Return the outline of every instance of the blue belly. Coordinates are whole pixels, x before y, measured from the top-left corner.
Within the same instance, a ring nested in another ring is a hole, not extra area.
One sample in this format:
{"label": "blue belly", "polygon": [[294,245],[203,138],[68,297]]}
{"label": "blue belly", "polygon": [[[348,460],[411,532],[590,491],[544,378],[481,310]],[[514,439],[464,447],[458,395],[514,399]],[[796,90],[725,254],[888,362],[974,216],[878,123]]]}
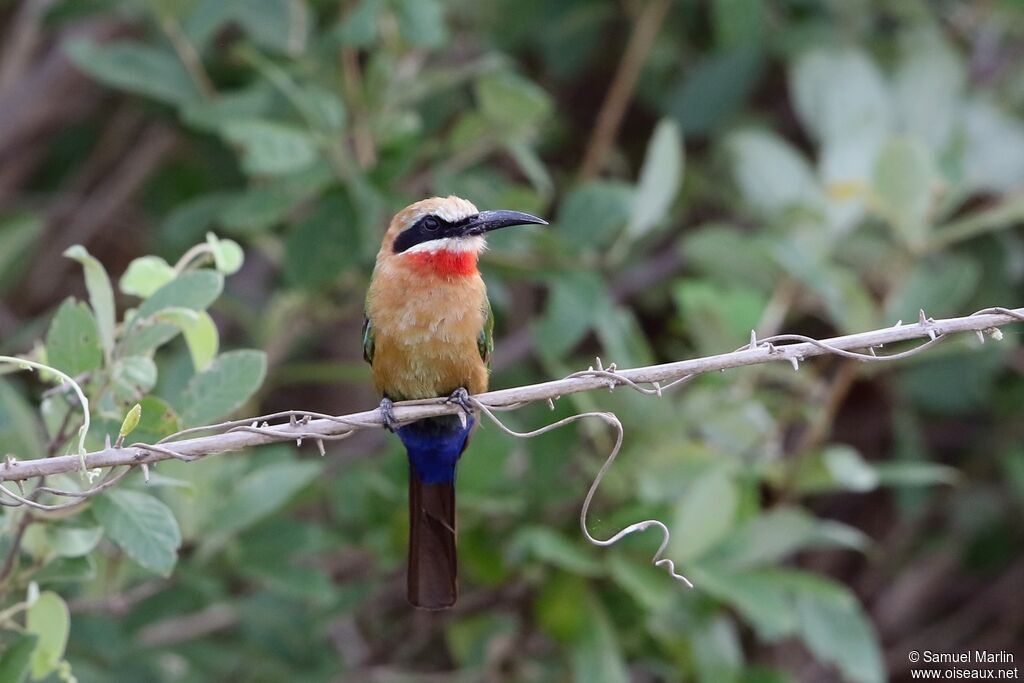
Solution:
{"label": "blue belly", "polygon": [[433,484],[454,481],[456,464],[464,449],[470,432],[474,424],[474,417],[468,417],[464,428],[456,415],[421,420],[399,428],[396,432],[406,448],[413,474],[424,483]]}

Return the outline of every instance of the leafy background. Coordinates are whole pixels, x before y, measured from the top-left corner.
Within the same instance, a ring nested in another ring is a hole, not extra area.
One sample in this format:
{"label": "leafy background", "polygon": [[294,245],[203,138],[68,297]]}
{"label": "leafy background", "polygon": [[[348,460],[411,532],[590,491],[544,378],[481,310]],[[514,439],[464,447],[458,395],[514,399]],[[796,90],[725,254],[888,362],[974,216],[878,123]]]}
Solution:
{"label": "leafy background", "polygon": [[[0,2],[0,352],[44,361],[81,379],[93,404],[92,448],[139,402],[144,416],[132,439],[156,438],[180,427],[291,407],[343,414],[375,404],[359,349],[362,300],[383,226],[393,211],[424,195],[456,193],[483,207],[519,209],[552,217],[553,228],[497,234],[482,262],[497,317],[496,387],[557,377],[602,359],[628,366],[730,350],[746,342],[751,329],[829,335],[917,319],[1022,303],[1024,198],[1024,13],[1017,2],[741,0],[624,1],[256,0]],[[575,525],[582,496],[611,441],[603,429],[580,426],[521,443],[484,427],[459,470],[461,598],[456,610],[438,615],[415,614],[404,604],[405,467],[396,439],[374,432],[332,446],[322,460],[313,447],[277,447],[155,467],[149,485],[136,473],[69,516],[2,508],[2,678],[95,681],[734,681],[907,680],[909,650],[1012,649],[1023,641],[1024,363],[1018,330],[998,342],[957,339],[926,355],[882,368],[833,359],[712,375],[660,400],[622,393],[565,397],[553,416],[598,407],[617,411],[628,430],[625,451],[598,498],[595,534],[650,515],[670,522],[674,540],[667,553],[699,587],[687,592],[647,564],[658,539],[644,536],[603,551],[586,546]],[[0,453],[24,459],[72,451],[80,416],[53,376],[13,373],[0,379]],[[625,108],[620,132],[608,138],[594,125],[614,76],[633,70],[638,80],[611,99]],[[553,418],[540,406],[508,416],[521,429]],[[47,481],[66,488],[84,485],[77,474]]]}

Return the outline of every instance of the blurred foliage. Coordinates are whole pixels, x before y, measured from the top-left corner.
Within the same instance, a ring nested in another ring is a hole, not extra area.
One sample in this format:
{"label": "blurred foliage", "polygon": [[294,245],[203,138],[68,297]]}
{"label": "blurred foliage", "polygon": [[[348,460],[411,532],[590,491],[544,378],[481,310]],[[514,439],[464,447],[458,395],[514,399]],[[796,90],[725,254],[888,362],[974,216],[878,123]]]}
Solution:
{"label": "blurred foliage", "polygon": [[[34,91],[57,125],[17,144],[0,137],[0,314],[0,350],[46,363],[79,379],[93,407],[89,448],[122,431],[142,441],[226,417],[294,407],[341,414],[374,403],[357,347],[362,301],[382,229],[393,211],[425,195],[454,193],[484,208],[518,209],[553,217],[553,229],[496,235],[482,263],[498,321],[495,387],[548,379],[588,365],[594,355],[628,366],[721,352],[779,330],[825,336],[998,305],[1020,305],[1024,242],[1014,227],[1024,221],[1024,14],[1016,2],[675,0],[649,47],[622,126],[597,179],[578,172],[607,89],[644,2],[405,0],[124,0],[0,5],[10,35],[36,21],[38,65],[6,51],[0,72],[0,106]],[[616,410],[628,430],[624,454],[597,497],[597,536],[647,515],[667,520],[674,534],[667,554],[698,587],[686,592],[648,563],[657,539],[647,536],[597,551],[579,537],[575,512],[609,442],[605,433],[580,427],[520,443],[484,426],[459,469],[461,604],[448,615],[415,615],[403,602],[406,467],[396,440],[374,435],[333,445],[323,461],[309,448],[278,447],[156,467],[146,484],[139,472],[67,516],[2,508],[1,680],[155,681],[418,680],[416,672],[447,672],[443,680],[776,682],[838,679],[868,683],[903,673],[907,639],[930,623],[961,625],[920,644],[941,652],[1022,641],[1020,618],[1000,620],[999,595],[988,599],[990,619],[963,626],[974,596],[1019,571],[1024,484],[1022,351],[1012,328],[1000,343],[960,339],[897,366],[859,367],[837,358],[709,376],[659,400],[624,394],[576,396],[507,417],[520,428],[595,406]],[[67,388],[46,376],[0,378],[0,451],[22,459],[73,452],[81,411]],[[66,63],[78,90],[21,88],[44,77],[46,58]],[[87,479],[69,474],[46,481],[61,488],[85,487]]]}

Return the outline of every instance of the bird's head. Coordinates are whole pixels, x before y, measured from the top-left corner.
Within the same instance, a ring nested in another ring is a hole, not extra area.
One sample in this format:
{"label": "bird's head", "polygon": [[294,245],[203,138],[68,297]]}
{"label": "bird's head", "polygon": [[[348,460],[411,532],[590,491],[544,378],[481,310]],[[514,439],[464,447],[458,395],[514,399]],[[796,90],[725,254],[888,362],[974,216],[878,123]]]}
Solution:
{"label": "bird's head", "polygon": [[479,211],[470,201],[454,196],[428,198],[412,204],[395,215],[384,238],[379,257],[417,268],[425,268],[441,275],[470,274],[476,272],[477,257],[486,245],[484,233],[506,227],[531,224],[547,225],[543,219],[518,211]]}

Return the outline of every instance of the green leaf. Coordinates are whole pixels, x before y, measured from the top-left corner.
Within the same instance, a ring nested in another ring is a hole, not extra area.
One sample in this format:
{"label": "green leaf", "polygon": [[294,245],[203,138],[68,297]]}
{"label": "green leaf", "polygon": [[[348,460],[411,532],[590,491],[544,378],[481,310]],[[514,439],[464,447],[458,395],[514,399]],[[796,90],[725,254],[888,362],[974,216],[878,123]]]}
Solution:
{"label": "green leaf", "polygon": [[668,212],[679,191],[682,181],[684,162],[684,150],[682,138],[677,125],[668,119],[662,119],[658,124],[649,142],[634,197],[631,215],[625,234],[634,239],[642,237],[658,224],[666,220]]}
{"label": "green leaf", "polygon": [[870,539],[858,530],[840,523],[821,520],[800,508],[784,506],[774,508],[757,516],[730,534],[709,556],[709,563],[737,569],[780,562],[794,553],[808,548],[821,547],[836,547],[861,550],[869,545]]}
{"label": "green leaf", "polygon": [[174,338],[181,331],[177,326],[164,322],[150,322],[137,325],[131,327],[129,332],[125,334],[120,343],[120,352],[127,355],[140,355],[147,354]]}
{"label": "green leaf", "polygon": [[436,47],[442,45],[446,37],[443,7],[438,0],[397,0],[394,6],[399,29],[404,39],[412,45],[425,48]]}
{"label": "green leaf", "polygon": [[204,311],[195,311],[185,308],[165,308],[154,316],[155,320],[172,324],[182,332],[192,360],[194,369],[198,372],[205,370],[215,357],[219,346],[219,334],[213,319]]}
{"label": "green leaf", "polygon": [[832,445],[825,449],[823,456],[823,461],[833,480],[847,490],[858,492],[865,492],[873,490],[879,485],[879,479],[874,469],[868,462],[864,460],[856,449],[846,445]]}
{"label": "green leaf", "polygon": [[591,329],[609,302],[603,279],[591,272],[571,271],[559,275],[551,281],[549,298],[543,316],[536,321],[531,330],[539,350],[545,357],[560,358],[573,349]]}
{"label": "green leaf", "polygon": [[523,550],[543,562],[559,567],[575,574],[587,576],[599,576],[602,572],[601,564],[582,548],[578,542],[571,541],[555,530],[545,527],[529,527],[518,532],[515,537],[514,546]]}
{"label": "green leaf", "polygon": [[1003,193],[1014,192],[1024,183],[1024,121],[1012,115],[990,100],[976,97],[966,102],[964,114],[964,172],[970,189]]}
{"label": "green leaf", "polygon": [[284,221],[290,211],[302,198],[279,186],[272,185],[268,187],[250,188],[241,193],[228,198],[219,214],[219,223],[227,230],[235,234],[250,234],[264,231],[277,224]]}
{"label": "green leaf", "polygon": [[777,578],[767,571],[732,572],[714,567],[702,568],[698,566],[688,567],[688,573],[696,586],[735,608],[754,629],[762,640],[770,642],[795,633],[797,622],[789,590]]}
{"label": "green leaf", "polygon": [[845,678],[856,683],[878,683],[886,679],[878,641],[872,626],[854,595],[846,588],[817,577],[807,577],[821,585],[805,590],[798,583],[796,606],[802,638],[814,655],[827,662],[835,664]]}
{"label": "green leaf", "polygon": [[933,154],[940,154],[950,141],[960,117],[961,101],[966,80],[966,70],[960,57],[944,40],[938,30],[909,33],[902,46],[902,56],[892,80],[893,106],[900,131],[923,142]]}
{"label": "green leaf", "polygon": [[[770,255],[770,248],[773,241],[761,235],[745,232],[733,226],[713,223],[694,229],[683,238],[682,251],[686,256],[688,265],[697,270],[706,278],[716,280],[724,284],[748,284],[763,290],[771,290],[779,275],[779,268]],[[721,267],[721,263],[730,263],[730,268],[726,270]]]}
{"label": "green leaf", "polygon": [[554,572],[540,586],[537,600],[534,603],[536,620],[541,631],[561,644],[566,644],[578,639],[582,633],[589,615],[587,605],[589,597],[587,580],[571,573]]}
{"label": "green leaf", "polygon": [[680,280],[673,288],[672,293],[683,319],[683,326],[704,353],[718,353],[724,348],[736,347],[749,337],[750,330],[756,328],[767,304],[767,296],[762,290],[744,286],[719,286],[704,279]]}
{"label": "green leaf", "polygon": [[350,9],[341,23],[334,32],[339,42],[344,46],[357,47],[369,47],[376,39],[378,34],[377,13],[380,5],[379,0],[361,0]]}
{"label": "green leaf", "polygon": [[678,121],[684,134],[689,135],[707,134],[729,123],[738,110],[750,96],[765,65],[765,57],[761,49],[748,43],[733,49],[712,53],[697,63],[695,67],[687,70],[681,81],[676,85],[665,109]]}
{"label": "green leaf", "polygon": [[627,683],[630,679],[624,658],[617,640],[615,630],[605,610],[593,596],[589,596],[586,605],[588,618],[584,621],[582,631],[573,645],[572,656],[573,682],[578,683]]}
{"label": "green leaf", "polygon": [[246,2],[235,3],[232,17],[254,42],[263,47],[292,56],[297,56],[303,53],[307,45],[309,32],[314,20],[305,0],[246,0]]}
{"label": "green leaf", "polygon": [[791,145],[773,133],[755,130],[744,130],[730,135],[726,140],[726,147],[730,154],[733,176],[744,198],[754,209],[774,213],[796,206],[802,208],[819,208],[823,200],[816,177],[807,160]]}
{"label": "green leaf", "polygon": [[[211,133],[217,133],[226,125],[232,121],[259,118],[269,112],[274,102],[274,91],[270,84],[263,81],[257,81],[254,85],[241,89],[217,93],[215,97],[194,102],[183,108],[181,115],[183,121],[194,128]],[[201,201],[209,197],[208,195],[192,201]]]}
{"label": "green leaf", "polygon": [[724,615],[719,615],[694,630],[691,642],[699,681],[711,683],[728,683],[737,681],[743,665],[743,652],[736,626],[732,620]]}
{"label": "green leaf", "polygon": [[906,486],[926,486],[940,484],[954,485],[960,482],[963,478],[959,470],[955,468],[938,464],[923,462],[883,462],[874,464],[874,470],[880,485],[897,487]]}
{"label": "green leaf", "polygon": [[100,341],[105,353],[109,356],[113,349],[114,343],[114,329],[116,314],[113,293],[109,278],[102,264],[88,253],[81,245],[75,245],[64,251],[63,255],[77,261],[82,264],[84,270],[86,286],[96,321]]}
{"label": "green leaf", "polygon": [[552,109],[551,99],[545,91],[531,81],[508,71],[500,71],[486,74],[476,81],[476,98],[481,111],[488,120],[506,133],[513,135],[529,130],[549,116]]}
{"label": "green leaf", "polygon": [[316,160],[318,155],[315,140],[302,129],[268,120],[260,119],[250,119],[230,122],[224,125],[221,131],[224,138],[229,142],[240,147],[242,156],[242,166],[246,173],[253,175],[282,175],[292,173],[310,167]]}
{"label": "green leaf", "polygon": [[887,319],[893,322],[900,320],[908,322],[917,320],[919,311],[923,309],[931,318],[962,314],[961,307],[967,303],[976,290],[983,273],[977,261],[968,256],[954,253],[944,253],[916,260],[909,274],[900,279],[891,292],[885,307]]}
{"label": "green leaf", "polygon": [[880,139],[888,133],[891,122],[890,102],[885,81],[878,68],[866,54],[854,48],[822,48],[807,52],[798,58],[790,71],[789,80],[791,95],[797,114],[806,129],[820,141],[827,143],[851,138],[864,139]]}
{"label": "green leaf", "polygon": [[46,338],[47,363],[73,377],[100,367],[103,359],[95,320],[89,306],[68,297],[59,308],[50,325]]}
{"label": "green leaf", "polygon": [[173,52],[130,40],[121,40],[100,45],[80,39],[71,42],[67,49],[67,53],[73,63],[81,70],[104,84],[153,98],[172,105],[183,105],[200,98],[200,94],[185,68]]}
{"label": "green leaf", "polygon": [[998,381],[1005,371],[1006,361],[1003,350],[992,344],[983,350],[965,348],[963,352],[922,358],[894,373],[898,387],[905,400],[925,411],[942,415],[957,415],[966,416],[976,414],[991,406],[992,396],[998,392]]}
{"label": "green leaf", "polygon": [[836,327],[847,333],[857,332],[873,327],[877,319],[876,305],[856,272],[835,262],[830,258],[815,253],[802,244],[787,241],[776,243],[772,251],[773,258],[792,276],[801,282],[820,299],[825,308],[829,318]]}
{"label": "green leaf", "polygon": [[356,214],[350,201],[344,195],[332,194],[322,199],[312,213],[298,224],[287,238],[284,265],[285,277],[289,283],[308,289],[315,290],[337,280],[350,268],[358,264],[360,253]]}
{"label": "green leaf", "polygon": [[23,212],[0,216],[0,291],[17,284],[32,260],[30,256],[45,225],[43,220],[35,214]]}
{"label": "green leaf", "polygon": [[872,182],[874,195],[881,211],[899,232],[905,243],[913,247],[919,247],[923,245],[927,235],[935,172],[928,150],[918,141],[907,138],[895,138],[883,147],[876,162]]}
{"label": "green leaf", "polygon": [[506,149],[524,175],[529,181],[538,194],[545,198],[550,197],[554,192],[554,182],[547,168],[535,149],[531,145],[519,140],[514,140],[506,143]]}
{"label": "green leaf", "polygon": [[219,334],[213,319],[204,311],[199,313],[195,321],[183,327],[183,334],[192,359],[195,370],[200,373],[208,368],[216,356],[219,345]]}
{"label": "green leaf", "polygon": [[451,623],[445,629],[446,641],[458,666],[465,669],[486,667],[490,661],[493,644],[515,636],[519,627],[519,620],[511,614],[494,612],[465,617]]}
{"label": "green leaf", "polygon": [[77,527],[51,524],[46,527],[49,545],[60,557],[78,557],[89,554],[100,541],[104,530],[99,527]]}
{"label": "green leaf", "polygon": [[0,457],[10,454],[20,458],[29,458],[44,457],[44,448],[41,434],[37,427],[35,411],[12,386],[0,378]]}
{"label": "green leaf", "polygon": [[622,367],[636,367],[653,363],[653,352],[645,334],[632,310],[624,306],[618,305],[605,309],[595,322],[595,331],[602,348],[602,356],[608,362],[614,362]]}
{"label": "green leaf", "polygon": [[226,276],[233,274],[240,270],[244,262],[244,253],[240,245],[232,239],[220,239],[212,232],[206,234],[206,240],[213,256],[216,269]]}
{"label": "green leaf", "polygon": [[632,212],[634,191],[632,187],[623,183],[611,181],[591,181],[577,187],[570,191],[559,207],[556,224],[552,229],[567,247],[579,251],[587,249],[597,250],[610,244],[625,226]]}
{"label": "green leaf", "polygon": [[172,512],[162,501],[148,494],[126,489],[114,489],[93,500],[92,509],[96,518],[103,526],[108,537],[139,565],[163,576],[169,576],[177,560],[177,550],[181,542],[179,527]]}
{"label": "green leaf", "polygon": [[204,311],[219,296],[223,288],[224,277],[219,273],[208,269],[200,269],[184,273],[158,290],[143,303],[136,312],[135,320],[151,316],[162,310],[172,308],[183,308],[195,311]]}
{"label": "green leaf", "polygon": [[158,376],[157,368],[153,360],[147,356],[130,356],[116,359],[111,377],[111,388],[116,400],[126,403],[132,403],[138,401],[155,386]]}
{"label": "green leaf", "polygon": [[651,613],[671,608],[673,600],[678,594],[678,585],[664,581],[665,576],[664,569],[652,565],[649,560],[643,561],[625,557],[619,553],[610,553],[607,557],[607,566],[611,577],[620,587],[634,598],[640,606]]}
{"label": "green leaf", "polygon": [[301,109],[313,125],[320,129],[328,132],[341,130],[345,126],[346,112],[344,105],[338,95],[332,90],[313,84],[305,84],[297,89],[296,95],[301,105]]}
{"label": "green leaf", "polygon": [[137,427],[140,421],[141,417],[142,408],[140,403],[136,403],[128,412],[125,417],[119,430],[118,436],[121,440],[131,434]]}
{"label": "green leaf", "polygon": [[154,256],[144,256],[133,260],[119,281],[119,288],[126,294],[133,295],[144,299],[152,295],[159,289],[173,280],[176,275],[175,271],[164,259]]}
{"label": "green leaf", "polygon": [[70,628],[70,615],[66,604],[58,594],[51,591],[43,591],[28,609],[26,616],[26,633],[37,636],[37,641],[31,657],[31,674],[33,679],[42,679],[55,669],[64,656]]}
{"label": "green leaf", "polygon": [[16,636],[10,643],[0,656],[0,681],[7,683],[22,683],[29,674],[32,657],[39,638],[35,635],[25,634]]}
{"label": "green leaf", "polygon": [[274,463],[263,466],[249,473],[236,483],[211,519],[211,523],[204,533],[214,536],[225,536],[240,532],[276,512],[323,471],[318,463],[293,461]]}
{"label": "green leaf", "polygon": [[133,432],[132,442],[152,443],[181,429],[181,422],[174,410],[167,402],[160,398],[153,396],[147,396],[138,403],[141,407],[141,414],[138,426]]}
{"label": "green leaf", "polygon": [[193,377],[186,388],[180,404],[183,408],[182,417],[186,424],[206,424],[214,422],[241,407],[256,391],[262,384],[266,371],[266,353],[254,350],[238,350],[222,354],[203,372]]}
{"label": "green leaf", "polygon": [[763,0],[712,0],[712,16],[715,32],[716,45],[720,48],[732,48],[748,46],[759,43],[766,24],[764,19],[765,11]]}
{"label": "green leaf", "polygon": [[726,535],[733,526],[739,504],[739,490],[732,477],[725,472],[716,468],[697,479],[683,497],[676,513],[675,522],[672,526],[672,541],[668,555],[678,561],[687,561],[700,557]]}
{"label": "green leaf", "polygon": [[181,28],[184,35],[195,47],[197,51],[202,52],[207,48],[210,41],[221,32],[225,25],[232,17],[237,8],[237,3],[220,0],[196,0],[181,20]]}
{"label": "green leaf", "polygon": [[693,567],[690,572],[697,585],[735,607],[755,628],[761,638],[770,642],[797,633],[815,655],[826,662],[835,664],[846,679],[860,683],[875,683],[884,679],[884,675],[877,638],[856,597],[845,587],[814,574],[788,570],[762,570],[733,573],[717,567]]}
{"label": "green leaf", "polygon": [[160,233],[167,241],[168,245],[176,250],[183,251],[198,240],[210,229],[233,195],[221,192],[217,192],[198,196],[177,205],[167,214],[160,226]]}
{"label": "green leaf", "polygon": [[96,564],[91,554],[69,558],[59,557],[46,565],[33,575],[33,579],[42,585],[82,583],[96,578]]}

